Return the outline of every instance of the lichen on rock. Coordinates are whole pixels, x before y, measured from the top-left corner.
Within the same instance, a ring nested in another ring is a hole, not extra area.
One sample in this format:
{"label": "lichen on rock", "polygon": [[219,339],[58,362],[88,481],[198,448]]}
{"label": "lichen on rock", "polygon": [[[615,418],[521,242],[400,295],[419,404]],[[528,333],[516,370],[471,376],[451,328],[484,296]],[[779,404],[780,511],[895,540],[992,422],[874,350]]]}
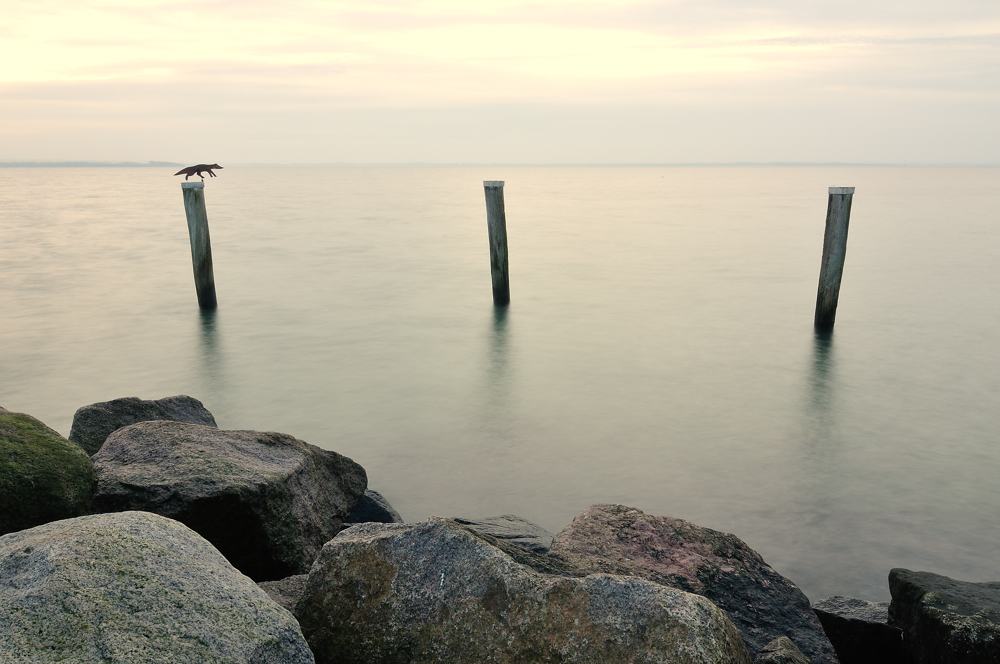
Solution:
{"label": "lichen on rock", "polygon": [[46,663],[53,662],[142,664],[188,662],[203,664],[311,664],[314,660],[292,615],[233,567],[208,542],[181,523],[145,511],[85,516],[59,521],[0,537],[0,642],[0,661]]}

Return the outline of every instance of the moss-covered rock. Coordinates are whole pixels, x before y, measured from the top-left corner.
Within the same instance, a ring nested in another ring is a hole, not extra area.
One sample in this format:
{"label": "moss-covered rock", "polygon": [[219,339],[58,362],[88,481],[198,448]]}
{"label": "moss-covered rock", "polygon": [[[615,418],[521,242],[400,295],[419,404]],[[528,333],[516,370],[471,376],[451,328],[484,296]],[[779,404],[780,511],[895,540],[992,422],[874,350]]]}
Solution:
{"label": "moss-covered rock", "polygon": [[52,521],[79,516],[89,512],[96,489],[97,479],[91,460],[81,448],[30,415],[5,411],[0,413],[0,535],[33,527]]}

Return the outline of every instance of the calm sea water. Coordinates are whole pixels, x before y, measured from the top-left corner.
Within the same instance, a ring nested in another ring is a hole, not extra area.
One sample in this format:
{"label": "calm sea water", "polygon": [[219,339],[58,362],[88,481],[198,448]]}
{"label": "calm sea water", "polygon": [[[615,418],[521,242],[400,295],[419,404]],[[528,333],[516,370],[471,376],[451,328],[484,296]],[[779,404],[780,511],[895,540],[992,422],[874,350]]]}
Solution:
{"label": "calm sea water", "polygon": [[[354,458],[405,518],[518,514],[557,532],[590,503],[619,502],[739,535],[815,600],[836,593],[886,600],[888,569],[899,565],[975,581],[1000,580],[1000,439],[997,410],[1000,381],[1000,168],[549,168],[471,167],[467,168],[228,168],[206,184],[220,309],[212,316],[197,310],[180,188],[170,169],[0,169],[0,406],[33,414],[66,435],[78,406],[124,396],[156,398],[183,393],[202,399],[222,427],[281,431]],[[828,186],[857,186],[836,332],[817,338],[812,323]],[[483,179],[506,179],[512,303],[505,311],[491,305]]]}

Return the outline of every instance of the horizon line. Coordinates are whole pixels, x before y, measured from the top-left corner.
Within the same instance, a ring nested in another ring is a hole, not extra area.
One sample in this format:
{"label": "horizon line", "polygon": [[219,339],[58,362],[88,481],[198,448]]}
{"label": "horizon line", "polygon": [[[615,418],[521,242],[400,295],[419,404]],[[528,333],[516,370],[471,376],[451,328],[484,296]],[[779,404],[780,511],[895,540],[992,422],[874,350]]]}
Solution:
{"label": "horizon line", "polygon": [[[774,167],[980,167],[999,167],[1000,163],[992,162],[869,162],[751,161],[734,161],[730,162],[608,162],[574,163],[546,162],[537,163],[525,162],[304,162],[300,163],[258,162],[233,163],[230,167],[258,168],[375,167],[560,167],[568,168],[579,167]],[[183,167],[184,163],[168,161],[89,161],[81,160],[47,161],[11,160],[0,162],[0,168],[65,167]]]}

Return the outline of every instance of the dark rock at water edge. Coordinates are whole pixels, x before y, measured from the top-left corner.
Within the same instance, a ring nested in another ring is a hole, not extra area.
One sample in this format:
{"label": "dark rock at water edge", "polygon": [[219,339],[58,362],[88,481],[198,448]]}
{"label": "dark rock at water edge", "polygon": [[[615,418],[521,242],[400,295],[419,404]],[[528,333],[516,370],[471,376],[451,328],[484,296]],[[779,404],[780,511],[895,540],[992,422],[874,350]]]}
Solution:
{"label": "dark rock at water edge", "polygon": [[367,488],[362,498],[343,522],[344,527],[352,524],[368,522],[395,523],[400,523],[404,522],[399,514],[379,492]]}
{"label": "dark rock at water edge", "polygon": [[135,424],[115,431],[93,458],[99,481],[94,510],[105,512],[139,510],[154,512],[184,522],[215,545],[232,564],[256,581],[268,581],[306,572],[324,544],[340,530],[341,521],[362,497],[368,481],[364,469],[352,460],[281,433],[225,430],[178,422],[156,421]]}
{"label": "dark rock at water edge", "polygon": [[836,655],[806,597],[797,586],[771,568],[756,551],[735,536],[699,526],[677,518],[647,515],[640,510],[621,505],[595,505],[583,511],[554,539],[550,554],[585,571],[637,576],[706,597],[724,610],[739,631],[753,657],[775,638],[786,636],[815,664],[837,664]]}
{"label": "dark rock at water edge", "polygon": [[478,519],[454,518],[456,522],[469,526],[477,531],[507,542],[518,545],[543,554],[549,551],[554,535],[540,526],[520,517],[513,515],[501,515],[503,516]]}
{"label": "dark rock at water edge", "polygon": [[89,513],[97,484],[93,463],[84,451],[32,416],[4,410],[0,415],[0,535],[33,527],[52,521],[79,516]]}
{"label": "dark rock at water edge", "polygon": [[300,574],[273,581],[269,581],[259,582],[258,585],[277,603],[288,610],[294,612],[296,605],[303,594],[308,576],[307,574]]}
{"label": "dark rock at water edge", "polygon": [[908,664],[912,661],[904,649],[903,634],[899,628],[888,625],[888,602],[872,602],[860,599],[840,596],[832,596],[813,604],[813,608],[833,646],[842,664]]}
{"label": "dark rock at water edge", "polygon": [[809,659],[804,655],[788,637],[780,637],[765,645],[754,660],[754,664],[811,664]]}
{"label": "dark rock at water edge", "polygon": [[889,583],[892,599],[889,609],[889,624],[900,628],[904,634],[904,644],[916,664],[947,663],[1000,664],[1000,582],[973,583],[960,581],[929,572],[918,572],[897,568],[889,572]]}
{"label": "dark rock at water edge", "polygon": [[[585,577],[569,577],[542,573],[520,563],[497,547],[497,540],[451,520],[435,518],[420,524],[362,523],[345,530],[327,544],[311,570],[304,593],[295,610],[304,634],[320,663],[431,662],[450,664],[485,662],[500,664],[533,661],[558,661],[601,664],[684,661],[690,663],[747,664],[751,661],[741,638],[725,615],[707,599],[640,579],[598,574]],[[544,558],[526,549],[507,544],[527,557]]]}
{"label": "dark rock at water edge", "polygon": [[230,565],[209,543],[181,523],[145,512],[85,516],[51,523],[0,538],[0,661],[45,663],[54,662],[134,664],[192,662],[211,664],[308,664],[315,661],[292,614],[271,601],[268,595]]}
{"label": "dark rock at water edge", "polygon": [[120,428],[140,422],[160,420],[184,422],[214,427],[218,426],[214,417],[199,400],[185,395],[179,395],[156,400],[142,400],[137,397],[121,398],[106,402],[101,402],[82,407],[76,411],[68,439],[78,444],[91,456],[97,453],[109,435]]}

